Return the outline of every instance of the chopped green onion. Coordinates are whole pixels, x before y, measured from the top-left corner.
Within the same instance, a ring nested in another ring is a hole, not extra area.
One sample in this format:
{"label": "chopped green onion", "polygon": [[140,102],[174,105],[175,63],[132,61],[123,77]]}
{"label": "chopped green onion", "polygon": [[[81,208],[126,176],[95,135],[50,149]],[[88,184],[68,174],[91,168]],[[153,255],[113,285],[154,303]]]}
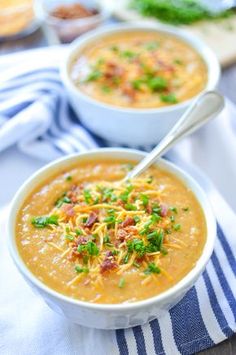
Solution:
{"label": "chopped green onion", "polygon": [[179,224],[175,224],[173,227],[173,228],[175,231],[179,231],[181,229],[181,225]]}
{"label": "chopped green onion", "polygon": [[177,98],[176,98],[175,94],[171,93],[169,94],[161,94],[160,97],[161,101],[165,102],[166,103],[174,104],[178,102]]}
{"label": "chopped green onion", "polygon": [[148,207],[147,206],[149,202],[149,197],[148,196],[144,194],[140,194],[140,198],[142,202],[144,207]]}
{"label": "chopped green onion", "polygon": [[70,241],[73,241],[74,239],[75,238],[71,235],[64,235],[64,238]]}
{"label": "chopped green onion", "polygon": [[67,175],[65,179],[67,181],[71,181],[72,180],[72,176],[71,175]]}
{"label": "chopped green onion", "polygon": [[182,209],[184,212],[188,212],[189,211],[189,207],[184,207],[186,208],[182,208]]}
{"label": "chopped green onion", "polygon": [[152,273],[156,273],[157,274],[161,273],[161,271],[159,267],[154,263],[153,262],[148,264],[148,267],[145,271],[144,269],[144,274],[148,275]]}
{"label": "chopped green onion", "polygon": [[82,267],[78,265],[76,266],[75,267],[75,271],[78,273],[88,273],[89,271],[90,270],[86,267]]}
{"label": "chopped green onion", "polygon": [[123,278],[121,278],[118,284],[118,285],[119,288],[123,288],[125,285],[125,279]]}
{"label": "chopped green onion", "polygon": [[134,205],[130,203],[126,203],[124,207],[125,207],[126,210],[131,211],[136,211],[137,209],[138,208]]}
{"label": "chopped green onion", "polygon": [[89,240],[87,244],[87,248],[88,254],[89,254],[93,256],[97,256],[99,254],[99,250],[97,246],[94,242],[90,241]]}
{"label": "chopped green onion", "polygon": [[139,222],[141,221],[139,220],[141,220],[139,216],[134,216],[133,218],[136,224]]}
{"label": "chopped green onion", "polygon": [[178,211],[176,207],[169,207],[169,210],[175,213],[176,215],[178,212]]}
{"label": "chopped green onion", "polygon": [[[148,87],[153,91],[160,91],[166,89],[168,86],[168,84],[165,78],[159,77],[151,77],[147,82]],[[166,97],[170,95],[164,95]]]}
{"label": "chopped green onion", "polygon": [[76,235],[80,235],[83,234],[82,230],[80,229],[76,229],[75,231]]}
{"label": "chopped green onion", "polygon": [[52,224],[54,225],[58,225],[58,218],[60,218],[56,215],[53,215],[49,216],[44,216],[36,217],[32,218],[31,223],[37,228],[43,228],[47,226]]}
{"label": "chopped green onion", "polygon": [[62,197],[56,201],[55,205],[58,209],[59,208],[64,204],[62,203],[67,203],[67,204],[71,203],[71,199],[69,198],[70,197],[64,196]]}
{"label": "chopped green onion", "polygon": [[101,79],[102,74],[100,70],[96,69],[92,71],[88,74],[88,75],[85,81],[89,82],[91,81],[95,81],[99,79],[100,77]]}
{"label": "chopped green onion", "polygon": [[151,175],[149,178],[148,176],[147,183],[150,184],[153,182],[153,177]]}
{"label": "chopped green onion", "polygon": [[90,191],[87,189],[86,188],[83,192],[84,198],[86,203],[89,204],[91,202],[92,198]]}
{"label": "chopped green onion", "polygon": [[105,93],[110,93],[112,91],[111,87],[105,85],[103,86],[102,87],[102,91]]}

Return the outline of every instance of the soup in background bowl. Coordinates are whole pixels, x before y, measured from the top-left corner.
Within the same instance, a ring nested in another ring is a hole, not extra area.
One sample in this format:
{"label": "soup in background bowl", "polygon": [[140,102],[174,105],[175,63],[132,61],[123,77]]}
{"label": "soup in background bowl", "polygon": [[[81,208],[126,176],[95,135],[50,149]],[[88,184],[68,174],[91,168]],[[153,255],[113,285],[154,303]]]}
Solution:
{"label": "soup in background bowl", "polygon": [[61,75],[70,101],[81,122],[94,133],[109,141],[132,146],[152,145],[158,143],[169,131],[197,96],[205,90],[213,90],[219,81],[220,67],[216,56],[206,44],[188,32],[165,25],[121,24],[105,27],[82,36],[69,46],[67,54],[61,68]]}
{"label": "soup in background bowl", "polygon": [[70,73],[71,78],[78,89],[96,100],[116,106],[122,106],[132,108],[156,108],[171,105],[185,101],[195,96],[206,87],[208,74],[206,65],[200,54],[188,44],[182,40],[173,36],[159,32],[137,31],[129,31],[113,34],[108,34],[99,40],[90,44],[78,53],[71,64]]}
{"label": "soup in background bowl", "polygon": [[136,161],[144,155],[136,151],[108,149],[62,159],[37,172],[22,188],[15,199],[9,220],[10,242],[10,251],[17,265],[25,277],[43,296],[49,305],[72,320],[81,324],[101,328],[119,328],[141,324],[159,315],[179,300],[192,285],[210,257],[213,247],[215,227],[214,220],[204,194],[192,179],[171,164],[161,161],[150,169],[142,176],[127,183],[121,180]]}

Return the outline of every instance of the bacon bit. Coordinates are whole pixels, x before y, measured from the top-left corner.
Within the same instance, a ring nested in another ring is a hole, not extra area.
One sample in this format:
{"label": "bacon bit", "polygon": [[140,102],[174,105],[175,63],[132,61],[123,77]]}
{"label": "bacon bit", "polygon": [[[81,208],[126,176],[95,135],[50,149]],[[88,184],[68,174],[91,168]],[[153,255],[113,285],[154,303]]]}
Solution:
{"label": "bacon bit", "polygon": [[125,203],[121,200],[118,200],[117,205],[123,207],[124,207]]}
{"label": "bacon bit", "polygon": [[107,251],[105,255],[105,259],[103,261],[100,266],[100,272],[103,273],[107,271],[113,270],[114,269],[118,267],[117,263],[115,261],[114,256],[111,251]]}
{"label": "bacon bit", "polygon": [[133,218],[129,217],[127,217],[121,225],[121,227],[126,228],[124,227],[131,226],[135,225],[135,222]]}
{"label": "bacon bit", "polygon": [[72,4],[68,5],[61,5],[55,8],[52,13],[52,16],[56,17],[60,19],[66,20],[77,19],[88,17],[98,14],[98,11],[95,9],[89,9],[85,7],[80,4]]}
{"label": "bacon bit", "polygon": [[153,213],[152,212],[152,208],[150,203],[149,203],[146,208],[146,212],[149,214]]}
{"label": "bacon bit", "polygon": [[168,208],[167,205],[162,204],[160,205],[161,209],[161,212],[160,213],[161,217],[166,217],[168,212]]}
{"label": "bacon bit", "polygon": [[119,77],[123,75],[124,73],[124,69],[120,66],[113,62],[108,62],[107,65],[106,70],[104,74],[105,77],[109,79],[116,77]]}
{"label": "bacon bit", "polygon": [[85,224],[86,227],[91,228],[97,220],[98,218],[97,212],[96,214],[93,210],[89,215],[89,216]]}
{"label": "bacon bit", "polygon": [[167,71],[174,72],[175,70],[176,69],[172,66],[168,64],[167,64],[161,60],[159,59],[158,58],[157,62],[163,69]]}
{"label": "bacon bit", "polygon": [[138,231],[136,227],[134,226],[127,226],[125,229],[125,231],[129,233],[130,234],[137,234]]}
{"label": "bacon bit", "polygon": [[122,242],[126,239],[127,233],[124,229],[118,229],[117,234],[117,238]]}
{"label": "bacon bit", "polygon": [[75,210],[74,212],[73,205],[71,204],[63,204],[62,209],[64,213],[65,213],[67,217],[73,217],[75,214]]}
{"label": "bacon bit", "polygon": [[122,88],[122,90],[123,94],[129,97],[130,99],[130,100],[134,101],[135,100],[136,92],[135,90],[130,83],[125,83]]}
{"label": "bacon bit", "polygon": [[67,196],[70,198],[71,202],[76,203],[78,199],[77,200],[77,195],[75,191],[68,191]]}
{"label": "bacon bit", "polygon": [[80,237],[74,242],[76,243],[74,243],[77,248],[79,245],[83,245],[87,244],[88,240],[88,238],[86,237]]}
{"label": "bacon bit", "polygon": [[113,257],[113,255],[112,251],[108,251],[105,253],[106,257]]}

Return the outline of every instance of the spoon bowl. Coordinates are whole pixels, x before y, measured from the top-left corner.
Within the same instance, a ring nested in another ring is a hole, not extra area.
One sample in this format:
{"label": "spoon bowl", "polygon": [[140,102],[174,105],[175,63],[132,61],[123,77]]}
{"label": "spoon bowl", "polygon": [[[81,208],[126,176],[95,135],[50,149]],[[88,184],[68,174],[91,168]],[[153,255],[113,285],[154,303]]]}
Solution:
{"label": "spoon bowl", "polygon": [[149,154],[145,156],[145,158],[132,170],[127,174],[124,180],[126,181],[135,178],[148,168],[156,159],[162,155],[167,151],[181,139],[187,135],[193,132],[212,119],[221,112],[224,106],[224,99],[222,95],[215,91],[208,91],[199,96],[193,104],[189,108],[180,118],[170,131]]}

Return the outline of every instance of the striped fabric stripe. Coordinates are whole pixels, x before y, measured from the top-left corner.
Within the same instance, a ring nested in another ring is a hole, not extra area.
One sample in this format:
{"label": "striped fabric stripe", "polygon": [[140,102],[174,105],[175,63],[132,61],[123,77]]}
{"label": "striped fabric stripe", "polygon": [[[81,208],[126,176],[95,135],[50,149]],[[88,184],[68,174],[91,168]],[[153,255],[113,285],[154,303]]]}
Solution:
{"label": "striped fabric stripe", "polygon": [[[144,326],[137,326],[131,329],[114,331],[117,346],[117,350],[121,355],[184,354],[192,354],[204,349],[208,348],[230,336],[236,331],[236,302],[235,298],[236,288],[236,265],[234,245],[230,235],[226,235],[222,224],[218,223],[217,230],[218,237],[215,250],[205,271],[192,289],[188,291],[184,298],[160,319],[156,319]],[[17,129],[18,123],[25,119],[27,126],[32,118],[43,117],[42,124],[21,136],[16,142],[21,150],[29,154],[45,159],[53,159],[61,155],[91,149],[98,146],[105,146],[112,143],[106,142],[90,133],[79,123],[78,119],[67,101],[58,73],[57,66],[52,66],[47,68],[28,71],[21,70],[21,75],[1,84],[0,89],[0,134],[8,122],[12,121]],[[138,147],[149,151],[152,147]]]}

